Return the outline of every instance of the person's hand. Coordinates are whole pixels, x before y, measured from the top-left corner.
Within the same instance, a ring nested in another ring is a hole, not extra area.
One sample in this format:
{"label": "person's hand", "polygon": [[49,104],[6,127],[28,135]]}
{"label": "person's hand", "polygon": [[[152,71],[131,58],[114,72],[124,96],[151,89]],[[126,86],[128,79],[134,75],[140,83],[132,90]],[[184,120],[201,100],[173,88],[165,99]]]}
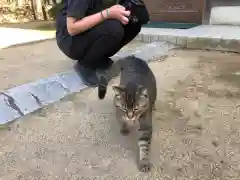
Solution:
{"label": "person's hand", "polygon": [[124,7],[120,5],[115,5],[109,8],[109,18],[112,19],[116,19],[120,21],[121,23],[125,25],[128,24],[129,20],[128,18],[130,15],[130,11],[126,11],[125,7]]}

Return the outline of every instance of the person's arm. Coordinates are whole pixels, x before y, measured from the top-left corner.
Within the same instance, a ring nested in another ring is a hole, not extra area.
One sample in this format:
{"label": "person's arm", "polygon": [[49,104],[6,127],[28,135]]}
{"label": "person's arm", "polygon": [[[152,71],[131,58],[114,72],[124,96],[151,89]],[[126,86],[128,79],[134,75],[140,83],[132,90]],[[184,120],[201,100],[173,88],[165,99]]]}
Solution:
{"label": "person's arm", "polygon": [[106,16],[107,17],[106,11],[105,9],[102,13],[103,13],[103,17],[102,15],[101,12],[88,16],[85,17],[79,20],[73,17],[67,17],[67,27],[68,33],[72,36],[83,32],[86,31],[91,28],[95,26],[105,20]]}
{"label": "person's arm", "polygon": [[[68,33],[72,36],[83,32],[89,29],[98,24],[104,20],[102,17],[101,12],[88,16],[86,16],[86,13],[88,8],[91,4],[90,5],[91,1],[89,0],[68,0],[67,16],[66,21]],[[106,16],[106,10],[104,10],[103,14],[105,18]]]}
{"label": "person's arm", "polygon": [[125,11],[124,7],[119,5],[115,5],[111,7],[108,9],[102,11],[103,15],[101,15],[101,12],[92,15],[86,16],[86,12],[89,6],[90,0],[68,0],[67,20],[66,18],[66,20],[68,33],[72,36],[76,35],[80,33],[84,32],[100,23],[106,19],[118,19],[121,23],[126,24],[128,23],[128,19],[129,18],[125,17],[130,15],[130,11]]}

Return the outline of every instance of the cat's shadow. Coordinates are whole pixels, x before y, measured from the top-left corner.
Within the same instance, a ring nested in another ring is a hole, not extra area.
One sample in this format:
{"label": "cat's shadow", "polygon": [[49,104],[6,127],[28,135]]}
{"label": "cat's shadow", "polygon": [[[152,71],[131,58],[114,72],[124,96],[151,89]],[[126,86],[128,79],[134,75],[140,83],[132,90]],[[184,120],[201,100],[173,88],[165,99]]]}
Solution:
{"label": "cat's shadow", "polygon": [[[136,156],[138,152],[137,149],[137,142],[138,134],[135,128],[131,128],[131,129],[130,133],[126,136],[122,135],[120,132],[120,125],[116,118],[113,103],[112,96],[113,98],[113,92],[111,87],[107,88],[109,89],[107,94],[104,100],[96,100],[92,108],[98,115],[99,118],[103,118],[104,119],[104,123],[107,128],[106,130],[107,138],[106,136],[107,142],[110,146],[116,146],[123,150],[121,152],[125,152],[128,154],[129,158],[135,161],[136,161]],[[122,156],[126,155],[123,153]],[[97,128],[96,131],[98,131]]]}
{"label": "cat's shadow", "polygon": [[[113,84],[118,84],[118,78],[113,78],[120,74],[121,69],[125,64],[123,63],[127,61],[123,61],[119,60],[114,63],[114,64],[108,73],[110,73],[110,81],[108,85],[107,92],[107,93],[104,99],[100,100],[98,98],[97,87],[91,94],[91,99],[89,104],[91,104],[91,108],[89,105],[89,110],[93,114],[95,114],[97,119],[98,119],[98,122],[93,122],[94,124],[97,123],[101,123],[101,127],[105,126],[104,134],[100,133],[104,130],[98,129],[98,125],[97,128],[93,130],[105,137],[103,137],[107,142],[108,146],[115,147],[117,147],[117,152],[119,156],[124,157],[132,161],[136,161],[137,159],[137,155],[138,151],[137,147],[138,147],[137,143],[138,133],[135,128],[130,128],[131,132],[126,136],[122,135],[120,132],[120,125],[116,118],[115,113],[113,102],[113,99],[114,93],[112,88]],[[101,144],[98,145],[101,146]]]}

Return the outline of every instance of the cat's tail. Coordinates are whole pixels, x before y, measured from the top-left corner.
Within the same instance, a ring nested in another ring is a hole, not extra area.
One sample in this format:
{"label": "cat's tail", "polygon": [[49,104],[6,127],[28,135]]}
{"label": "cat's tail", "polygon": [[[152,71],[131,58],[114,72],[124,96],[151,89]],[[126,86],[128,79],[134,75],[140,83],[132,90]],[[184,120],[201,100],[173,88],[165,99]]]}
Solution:
{"label": "cat's tail", "polygon": [[101,76],[100,75],[99,80],[100,82],[98,88],[98,95],[99,99],[104,99],[107,92],[107,88],[108,82],[106,78],[107,77]]}

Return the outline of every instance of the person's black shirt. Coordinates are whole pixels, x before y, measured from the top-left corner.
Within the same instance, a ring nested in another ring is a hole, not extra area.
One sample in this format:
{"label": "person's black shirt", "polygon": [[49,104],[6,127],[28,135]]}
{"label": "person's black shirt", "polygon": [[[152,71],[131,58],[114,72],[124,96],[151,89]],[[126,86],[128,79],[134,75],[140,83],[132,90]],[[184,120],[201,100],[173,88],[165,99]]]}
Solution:
{"label": "person's black shirt", "polygon": [[57,16],[56,23],[56,38],[59,39],[59,40],[68,36],[70,36],[67,30],[66,23],[66,18],[68,17],[72,17],[77,19],[78,20],[79,20],[84,17],[89,15],[94,14],[100,11],[104,8],[107,8],[104,6],[110,6],[114,4],[115,4],[116,0],[63,0],[63,7],[60,11]]}

